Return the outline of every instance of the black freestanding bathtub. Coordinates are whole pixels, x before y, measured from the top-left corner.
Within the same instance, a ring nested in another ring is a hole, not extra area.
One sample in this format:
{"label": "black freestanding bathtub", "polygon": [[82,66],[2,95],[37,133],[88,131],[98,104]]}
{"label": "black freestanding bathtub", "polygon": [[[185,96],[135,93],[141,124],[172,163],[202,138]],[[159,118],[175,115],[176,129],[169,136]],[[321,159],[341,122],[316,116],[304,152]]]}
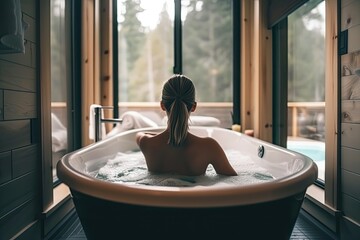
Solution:
{"label": "black freestanding bathtub", "polygon": [[106,160],[119,153],[138,149],[134,139],[137,131],[162,131],[162,128],[138,129],[125,132],[65,155],[57,165],[57,175],[70,188],[78,215],[88,239],[239,239],[289,239],[298,216],[307,187],[317,179],[317,167],[310,158],[297,153],[236,132],[220,128],[198,127],[192,127],[190,131],[200,136],[209,136],[217,139],[224,149],[236,149],[249,156],[255,162],[268,170],[275,179],[268,182],[237,186],[168,187],[160,186],[130,185],[104,181],[93,177],[93,173],[106,164]]}

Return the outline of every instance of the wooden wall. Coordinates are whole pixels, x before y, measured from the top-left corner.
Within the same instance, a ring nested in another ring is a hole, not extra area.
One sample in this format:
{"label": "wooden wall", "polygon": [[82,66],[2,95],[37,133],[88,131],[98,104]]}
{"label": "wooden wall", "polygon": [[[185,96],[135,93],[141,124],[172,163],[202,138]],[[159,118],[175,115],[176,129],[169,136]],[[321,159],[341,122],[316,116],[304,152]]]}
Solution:
{"label": "wooden wall", "polygon": [[342,0],[341,5],[341,30],[343,34],[347,35],[346,43],[347,49],[341,57],[341,108],[342,115],[341,126],[342,130],[341,145],[341,206],[343,214],[340,224],[341,239],[360,239],[360,189],[359,185],[360,181],[360,77],[355,73],[356,69],[360,69],[360,0]]}
{"label": "wooden wall", "polygon": [[30,25],[25,33],[25,45],[26,49],[25,54],[0,54],[0,239],[9,239],[15,236],[21,236],[27,238],[31,236],[31,239],[40,239],[41,233],[40,221],[41,205],[41,157],[39,153],[39,139],[40,133],[36,131],[39,120],[38,95],[37,97],[39,79],[38,78],[38,59],[37,16],[37,0],[21,0],[23,20]]}

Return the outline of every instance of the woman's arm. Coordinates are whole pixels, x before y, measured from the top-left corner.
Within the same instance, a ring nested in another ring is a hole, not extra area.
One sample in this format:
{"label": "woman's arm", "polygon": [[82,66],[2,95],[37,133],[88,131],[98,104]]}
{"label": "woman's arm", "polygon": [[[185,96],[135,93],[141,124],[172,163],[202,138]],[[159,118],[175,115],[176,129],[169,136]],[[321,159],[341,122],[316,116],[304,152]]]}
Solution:
{"label": "woman's arm", "polygon": [[211,163],[213,166],[216,172],[217,173],[222,175],[235,176],[237,175],[236,171],[233,168],[229,162],[226,156],[224,151],[215,139],[211,139],[211,148],[208,148],[212,150],[211,153],[212,159]]}

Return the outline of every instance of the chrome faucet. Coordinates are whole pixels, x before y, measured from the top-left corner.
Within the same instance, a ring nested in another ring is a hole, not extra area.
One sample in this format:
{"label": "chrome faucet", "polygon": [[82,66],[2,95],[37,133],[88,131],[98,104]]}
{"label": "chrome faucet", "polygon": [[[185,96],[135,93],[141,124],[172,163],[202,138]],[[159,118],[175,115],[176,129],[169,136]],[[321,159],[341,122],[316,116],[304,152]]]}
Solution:
{"label": "chrome faucet", "polygon": [[94,110],[95,114],[94,125],[95,130],[94,133],[95,134],[94,139],[95,142],[102,140],[101,123],[107,122],[110,123],[122,123],[123,120],[122,119],[110,118],[106,119],[102,117],[102,109],[113,109],[113,107],[109,106],[104,106],[100,107],[95,107]]}

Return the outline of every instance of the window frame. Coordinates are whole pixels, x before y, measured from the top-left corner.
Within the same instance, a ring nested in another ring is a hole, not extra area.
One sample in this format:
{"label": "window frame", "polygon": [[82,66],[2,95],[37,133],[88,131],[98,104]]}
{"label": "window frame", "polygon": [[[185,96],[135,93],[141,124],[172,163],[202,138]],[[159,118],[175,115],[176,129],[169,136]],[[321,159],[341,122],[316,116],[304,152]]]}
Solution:
{"label": "window frame", "polygon": [[[326,74],[325,95],[325,118],[327,123],[325,127],[325,180],[325,184],[318,180],[314,184],[322,189],[322,196],[317,198],[321,199],[320,202],[336,209],[338,204],[339,183],[338,179],[339,173],[339,138],[338,129],[340,129],[339,120],[339,116],[341,116],[339,104],[339,78],[337,73],[339,68],[338,61],[338,56],[334,56],[335,51],[337,55],[337,39],[331,36],[338,35],[337,28],[333,26],[338,24],[338,20],[326,17],[325,23],[326,30],[325,41],[325,47],[326,55],[331,57],[326,58],[325,69]],[[286,146],[287,132],[287,105],[284,107],[287,102],[287,69],[283,66],[287,66],[287,17],[272,27],[273,39],[273,96],[274,94],[273,105],[274,112],[273,119],[273,143],[277,144],[281,146]],[[327,6],[335,3],[330,0],[325,0],[326,16],[337,8],[333,6]],[[280,99],[286,96],[286,102]],[[286,51],[280,51],[286,49]]]}
{"label": "window frame", "polygon": [[[81,31],[80,33],[81,25],[81,6],[79,2],[67,0],[64,0],[65,7],[64,10],[64,19],[62,20],[64,25],[61,30],[65,40],[64,59],[66,63],[66,69],[64,73],[64,79],[66,82],[66,104],[65,104],[67,132],[67,152],[73,151],[81,147],[81,82],[76,79],[81,79]],[[60,179],[55,179],[53,183],[55,187],[61,183]],[[56,168],[56,165],[51,167]],[[50,82],[52,81],[50,76]]]}
{"label": "window frame", "polygon": [[[40,43],[39,62],[41,67],[39,72],[40,84],[40,94],[39,98],[40,106],[41,147],[42,167],[43,171],[41,180],[42,184],[42,207],[44,214],[54,206],[54,196],[56,188],[62,182],[58,181],[53,182],[53,174],[52,169],[57,166],[52,166],[52,141],[51,136],[52,134],[51,123],[51,58],[50,33],[51,5],[49,1],[41,0],[39,6],[40,17],[39,30]],[[70,53],[67,59],[70,61],[70,67],[67,90],[68,94],[68,107],[67,111],[68,117],[68,133],[70,133],[68,137],[69,151],[75,150],[81,147],[81,93],[81,30],[81,2],[77,1],[65,0],[66,21],[70,29],[68,32],[69,49],[65,50]]]}
{"label": "window frame", "polygon": [[[241,3],[236,0],[231,0],[232,7],[233,31],[233,52],[232,65],[238,67],[233,67],[232,80],[233,89],[232,114],[232,124],[241,124],[241,119],[240,115],[241,109],[240,103],[241,95],[241,20]],[[173,74],[182,74],[182,37],[181,0],[174,0],[175,4],[174,5],[174,59]],[[113,104],[115,110],[113,114],[115,118],[119,118],[118,106],[119,106],[117,94],[119,90],[118,67],[113,67],[113,93],[114,97]],[[113,0],[113,22],[112,24],[114,33],[113,34],[113,48],[115,53],[117,53],[118,46],[117,45],[118,41],[117,24],[117,1]],[[118,66],[118,58],[117,54],[113,54],[113,60],[114,66]]]}
{"label": "window frame", "polygon": [[[274,40],[273,43],[273,70],[274,68],[273,77],[273,109],[274,113],[273,118],[273,143],[286,148],[287,147],[288,127],[289,123],[288,122],[288,18],[286,17],[273,26],[272,28]],[[324,181],[317,179],[314,184],[324,189],[325,185]],[[327,142],[325,140],[325,146],[327,146]]]}

